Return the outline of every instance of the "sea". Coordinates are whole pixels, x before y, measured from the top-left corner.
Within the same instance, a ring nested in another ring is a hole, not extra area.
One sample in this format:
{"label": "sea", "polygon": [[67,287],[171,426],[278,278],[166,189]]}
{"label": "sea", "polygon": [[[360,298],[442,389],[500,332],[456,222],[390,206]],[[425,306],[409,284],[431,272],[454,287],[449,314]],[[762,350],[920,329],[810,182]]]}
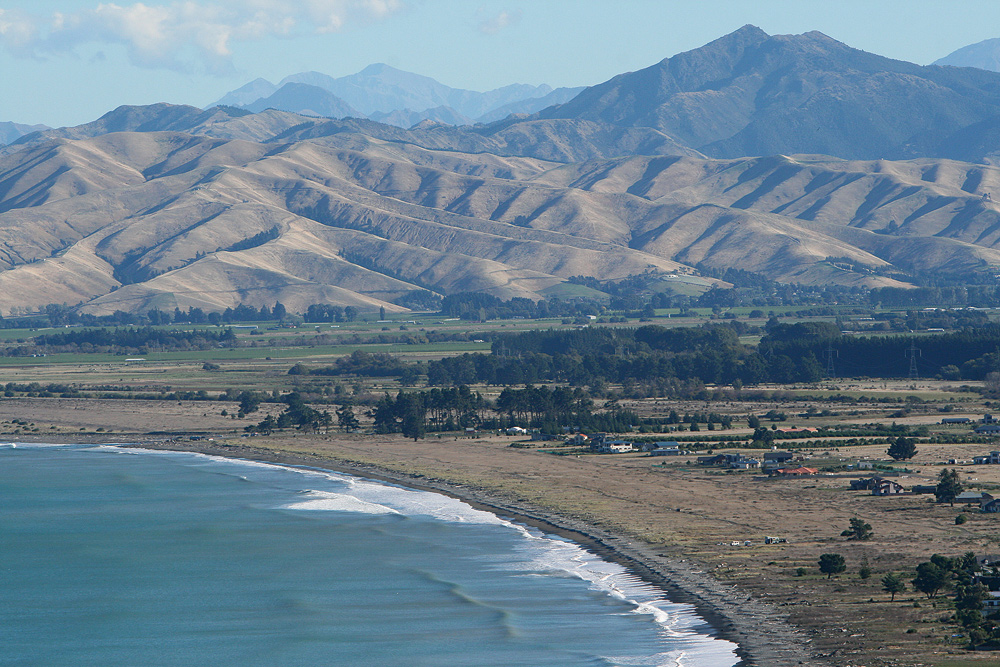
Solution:
{"label": "sea", "polygon": [[720,638],[691,605],[675,603],[619,565],[598,558],[573,542],[512,522],[449,497],[339,473],[193,454],[107,446],[0,443],[0,666],[144,667],[629,666],[723,667],[739,663],[734,643]]}

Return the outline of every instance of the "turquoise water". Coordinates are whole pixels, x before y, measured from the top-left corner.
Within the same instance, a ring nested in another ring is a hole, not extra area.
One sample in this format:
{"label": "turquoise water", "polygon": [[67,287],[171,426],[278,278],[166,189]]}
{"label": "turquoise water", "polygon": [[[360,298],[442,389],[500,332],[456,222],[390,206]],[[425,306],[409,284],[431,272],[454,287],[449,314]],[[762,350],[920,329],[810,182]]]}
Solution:
{"label": "turquoise water", "polygon": [[674,604],[617,565],[601,561],[574,544],[515,525],[450,498],[344,475],[180,453],[83,446],[38,446],[0,446],[0,666],[259,666],[276,667],[424,665],[435,666],[733,665],[735,644],[715,638],[688,605]]}

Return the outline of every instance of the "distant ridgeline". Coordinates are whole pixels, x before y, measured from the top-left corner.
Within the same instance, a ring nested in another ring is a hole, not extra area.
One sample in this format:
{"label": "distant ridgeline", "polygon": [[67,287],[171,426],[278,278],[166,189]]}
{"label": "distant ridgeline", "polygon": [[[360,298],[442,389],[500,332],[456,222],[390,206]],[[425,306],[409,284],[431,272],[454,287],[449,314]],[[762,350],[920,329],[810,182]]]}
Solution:
{"label": "distant ridgeline", "polygon": [[[1000,307],[1000,287],[993,278],[987,280],[977,274],[950,277],[939,274],[933,279],[936,284],[913,288],[869,288],[837,285],[809,286],[776,282],[753,272],[737,269],[716,270],[699,265],[701,274],[730,283],[733,288],[712,287],[698,296],[676,293],[663,273],[651,272],[616,280],[600,280],[585,276],[571,276],[566,283],[586,288],[588,295],[536,300],[517,297],[506,300],[481,292],[465,292],[443,296],[427,290],[411,290],[392,300],[395,304],[420,311],[439,311],[442,315],[469,320],[571,318],[599,315],[614,317],[653,317],[655,309],[678,308],[686,315],[689,308],[741,308],[761,309],[751,317],[764,317],[770,307],[806,307],[798,316],[868,314],[871,308],[933,308]],[[51,304],[34,312],[18,309],[9,317],[0,319],[1,328],[32,328],[69,325],[154,325],[175,323],[208,324],[272,321],[294,316],[279,300],[272,307],[241,304],[215,312],[196,307],[166,311],[152,309],[143,314],[120,311],[101,316],[80,313],[65,304]],[[361,318],[365,311],[357,307],[317,302],[298,315],[306,322],[349,322]],[[984,316],[965,313],[967,321],[919,325],[920,321],[899,322],[887,328],[900,330],[933,327],[976,326]],[[898,313],[873,314],[891,324],[906,316]],[[845,311],[843,307],[856,307],[856,311]],[[369,315],[378,309],[369,308]]]}

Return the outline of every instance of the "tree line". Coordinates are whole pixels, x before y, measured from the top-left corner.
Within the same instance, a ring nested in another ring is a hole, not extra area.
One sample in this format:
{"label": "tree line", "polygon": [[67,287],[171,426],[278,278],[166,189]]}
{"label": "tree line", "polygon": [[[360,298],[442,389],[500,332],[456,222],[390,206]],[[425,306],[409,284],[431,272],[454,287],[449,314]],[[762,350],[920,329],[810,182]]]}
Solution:
{"label": "tree line", "polygon": [[815,382],[825,377],[831,356],[837,377],[908,377],[914,358],[921,377],[954,374],[955,378],[980,379],[1000,368],[1000,328],[996,325],[915,339],[909,336],[844,336],[827,322],[772,326],[756,348],[739,342],[737,329],[725,323],[695,328],[666,328],[654,325],[635,328],[589,328],[581,330],[537,331],[494,336],[491,354],[471,353],[427,363],[428,385],[484,383],[498,386],[545,382],[565,382],[575,386],[599,386],[604,383],[655,383],[670,394],[683,383],[756,385],[762,383]]}

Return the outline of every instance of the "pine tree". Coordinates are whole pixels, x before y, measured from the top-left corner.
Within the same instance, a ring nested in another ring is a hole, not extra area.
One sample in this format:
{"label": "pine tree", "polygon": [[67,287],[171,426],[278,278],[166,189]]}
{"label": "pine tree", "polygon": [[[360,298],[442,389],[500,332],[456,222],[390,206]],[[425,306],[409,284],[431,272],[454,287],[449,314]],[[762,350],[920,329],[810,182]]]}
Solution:
{"label": "pine tree", "polygon": [[357,429],[359,426],[359,422],[356,417],[351,405],[346,403],[336,410],[336,414],[338,419],[338,426],[346,432],[350,432]]}
{"label": "pine tree", "polygon": [[938,483],[935,490],[935,496],[938,503],[942,503],[947,502],[953,506],[954,500],[963,490],[959,475],[956,469],[949,470],[945,468],[941,470]]}
{"label": "pine tree", "polygon": [[889,573],[883,577],[881,581],[883,590],[891,594],[891,601],[894,601],[895,594],[906,590],[906,585],[901,577],[900,577],[894,573]]}
{"label": "pine tree", "polygon": [[821,572],[827,574],[829,580],[833,574],[840,573],[846,571],[846,562],[844,557],[839,554],[831,554],[829,553],[820,555],[819,564],[819,568]]}
{"label": "pine tree", "polygon": [[863,540],[869,539],[872,535],[872,526],[858,517],[850,519],[850,528],[844,531],[840,534],[850,539]]}
{"label": "pine tree", "polygon": [[909,459],[916,455],[917,451],[914,440],[900,436],[891,444],[887,451],[888,455],[897,461]]}

